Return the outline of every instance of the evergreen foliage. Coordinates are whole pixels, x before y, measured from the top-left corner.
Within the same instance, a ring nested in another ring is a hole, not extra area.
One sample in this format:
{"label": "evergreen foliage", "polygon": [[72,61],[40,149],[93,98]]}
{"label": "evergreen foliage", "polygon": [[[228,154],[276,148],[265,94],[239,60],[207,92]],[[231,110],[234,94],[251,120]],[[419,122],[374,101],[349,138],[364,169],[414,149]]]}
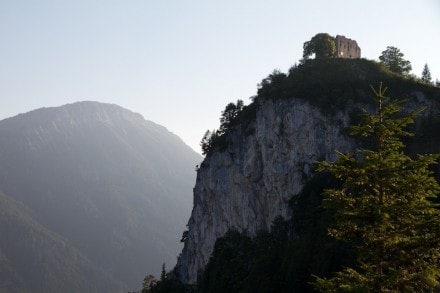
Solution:
{"label": "evergreen foliage", "polygon": [[[341,206],[322,205],[323,189],[339,190],[347,184],[344,178],[328,172],[315,175],[304,187],[301,193],[293,197],[290,204],[293,217],[286,220],[278,218],[274,221],[270,232],[260,232],[255,237],[233,230],[217,240],[212,256],[204,272],[199,278],[196,292],[313,292],[317,289],[332,291],[337,291],[342,288],[323,288],[335,273],[347,267],[351,277],[361,269],[361,265],[355,260],[368,260],[363,253],[369,251],[369,247],[361,251],[357,250],[360,241],[346,235],[337,238],[328,234],[329,229],[337,226]],[[375,175],[380,179],[389,174],[393,175],[391,182],[394,190],[398,189],[400,197],[392,204],[398,209],[393,212],[387,209],[381,210],[378,202],[372,202],[370,207],[371,213],[365,220],[369,221],[375,218],[386,219],[390,218],[397,220],[384,228],[387,232],[394,227],[406,227],[403,236],[394,231],[385,237],[380,233],[370,235],[373,243],[382,241],[391,252],[398,252],[401,260],[389,256],[390,261],[396,262],[398,266],[413,262],[415,266],[420,265],[421,255],[427,251],[414,248],[420,240],[426,241],[425,248],[438,246],[438,224],[423,227],[423,222],[417,223],[413,218],[426,219],[432,212],[438,214],[438,210],[432,209],[435,205],[426,197],[416,203],[415,213],[410,212],[413,207],[410,202],[411,196],[418,198],[433,195],[437,188],[435,180],[427,176],[425,181],[416,183],[416,179],[430,174],[427,166],[435,160],[435,156],[422,156],[416,161],[402,154],[403,143],[397,137],[409,135],[403,128],[412,122],[418,111],[406,116],[399,116],[401,102],[392,102],[388,105],[385,96],[381,104],[383,125],[377,124],[374,129],[382,131],[383,144],[390,148],[384,154],[388,156],[384,162],[393,163],[391,168],[382,170]],[[435,132],[437,118],[433,117],[423,123],[421,136],[410,142],[413,149],[425,148],[424,136],[433,137],[428,133]],[[380,142],[368,136],[368,127],[354,126],[355,132],[365,135],[362,144],[373,147]],[[374,290],[374,284],[361,283],[365,278],[359,277],[350,289],[364,291]],[[380,163],[379,157],[374,157],[370,151],[361,151],[352,157],[357,158],[367,153],[375,163]],[[375,187],[358,185],[348,189],[354,192],[358,190],[365,192]],[[363,173],[364,181],[374,175],[373,166]],[[419,287],[425,288],[416,282],[416,273],[410,273],[406,276]],[[435,265],[432,270],[434,277],[421,277],[425,282],[436,280]],[[312,276],[321,276],[320,283],[315,290],[312,285],[316,279]],[[429,213],[417,212],[425,203],[429,209]],[[364,111],[358,121],[360,122],[369,117]],[[273,74],[265,86],[271,85],[271,80],[281,73]],[[406,284],[398,289],[404,291],[412,288]],[[352,176],[357,173],[352,170],[346,173]],[[389,281],[397,276],[389,273]],[[418,239],[411,239],[412,235],[416,235]],[[420,188],[417,192],[410,188]],[[433,253],[434,265],[436,260]],[[382,199],[388,203],[389,199]],[[378,93],[384,94],[381,89]]]}
{"label": "evergreen foliage", "polygon": [[292,67],[287,74],[275,70],[259,84],[258,95],[254,101],[274,100],[295,98],[302,99],[319,108],[325,114],[331,115],[338,111],[345,110],[349,102],[367,104],[372,104],[365,85],[372,84],[380,80],[392,88],[390,93],[395,96],[409,97],[408,94],[417,90],[422,92],[434,100],[440,100],[440,93],[430,85],[410,77],[392,72],[384,63],[363,59],[349,59],[335,58],[331,59],[308,60],[304,63]]}
{"label": "evergreen foliage", "polygon": [[222,114],[220,120],[221,125],[219,130],[221,134],[225,133],[231,126],[235,121],[238,116],[243,109],[244,105],[242,100],[237,100],[236,104],[232,103],[230,103],[226,106],[224,111],[222,111]]}
{"label": "evergreen foliage", "polygon": [[160,281],[164,281],[166,278],[166,274],[165,263],[163,263],[162,266],[160,278]]}
{"label": "evergreen foliage", "polygon": [[142,293],[186,293],[193,292],[192,288],[189,286],[183,284],[175,278],[166,278],[165,280],[159,281],[151,286],[149,290],[150,291],[142,291]]}
{"label": "evergreen foliage", "polygon": [[[316,292],[311,283],[316,280],[313,276],[324,278],[330,278],[345,267],[360,269],[356,259],[360,257],[355,248],[357,243],[348,243],[328,235],[329,228],[336,225],[335,208],[322,206],[323,189],[330,188],[336,190],[341,188],[343,181],[327,171],[314,175],[304,187],[301,193],[293,197],[290,203],[293,217],[286,219],[278,218],[274,221],[270,232],[264,231],[253,237],[233,230],[217,240],[212,256],[204,271],[199,277],[197,287],[180,284],[172,273],[153,287],[154,292]],[[382,63],[361,59],[334,59],[309,60],[302,64],[293,66],[287,74],[275,70],[259,84],[258,95],[253,97],[250,105],[241,107],[239,103],[229,103],[222,113],[220,130],[207,131],[201,143],[204,153],[208,156],[214,151],[223,151],[233,140],[233,136],[251,133],[258,107],[268,100],[288,99],[293,97],[306,100],[326,114],[345,109],[350,102],[366,105],[374,103],[365,90],[365,84],[382,80],[393,87],[392,94],[407,97],[416,90],[422,92],[433,103],[440,98],[438,89],[419,80],[393,73]],[[428,150],[438,152],[440,117],[433,115],[422,118],[415,138],[406,137],[411,154]],[[366,113],[357,114],[357,109],[352,109],[352,121],[361,122]],[[374,146],[375,141],[364,137],[363,145]],[[414,179],[420,175],[413,172]],[[391,243],[397,239],[390,237]],[[397,160],[394,164],[401,164]]]}
{"label": "evergreen foliage", "polygon": [[440,289],[440,212],[437,205],[432,200],[438,197],[440,188],[429,168],[439,157],[434,155],[420,155],[414,160],[402,152],[404,145],[400,138],[413,135],[404,130],[422,110],[415,111],[406,115],[400,115],[402,101],[392,101],[384,95],[386,90],[381,84],[377,90],[373,89],[376,96],[377,110],[375,114],[364,113],[362,124],[352,127],[352,134],[367,139],[371,148],[358,150],[353,154],[338,153],[338,160],[332,163],[319,162],[319,171],[328,170],[342,181],[341,188],[325,189],[323,205],[335,211],[336,225],[329,230],[329,234],[336,239],[353,245],[358,255],[358,265],[346,268],[329,279],[317,278],[315,285],[318,290],[330,292],[433,292]]}
{"label": "evergreen foliage", "polygon": [[428,64],[425,64],[422,72],[422,76],[421,78],[423,82],[428,83],[432,83],[432,79],[431,74],[429,69]]}
{"label": "evergreen foliage", "polygon": [[229,134],[237,127],[241,127],[247,133],[251,131],[248,127],[250,121],[254,120],[256,115],[256,107],[254,103],[247,106],[245,106],[242,100],[237,100],[237,103],[229,103],[222,112],[220,119],[220,129],[211,131],[207,130],[204,135],[200,143],[203,155],[207,155],[215,149],[219,150],[223,150],[230,144]]}
{"label": "evergreen foliage", "polygon": [[172,271],[166,273],[165,264],[163,264],[161,270],[160,280],[155,280],[154,276],[149,275],[144,278],[142,293],[189,293],[194,292],[192,286],[181,283],[176,277]]}
{"label": "evergreen foliage", "polygon": [[283,261],[284,252],[286,248],[287,239],[289,234],[289,223],[282,218],[279,218],[274,221],[271,232],[261,232],[253,238],[243,233],[233,230],[228,231],[224,237],[217,239],[212,256],[203,274],[199,279],[197,288],[198,292],[283,292],[286,286],[285,279],[279,274]]}
{"label": "evergreen foliage", "polygon": [[230,231],[216,241],[212,256],[203,273],[198,280],[197,292],[313,292],[313,288],[309,283],[313,281],[312,274],[317,274],[328,276],[342,267],[353,263],[354,258],[349,246],[329,237],[327,231],[333,212],[325,210],[321,207],[323,188],[330,186],[339,186],[335,178],[327,174],[318,174],[305,186],[300,194],[294,196],[290,204],[294,218],[286,219],[278,217],[273,221],[270,232],[262,231],[253,237],[235,230]]}
{"label": "evergreen foliage", "polygon": [[371,100],[365,89],[365,85],[374,83],[381,80],[392,88],[391,95],[408,97],[408,94],[416,91],[421,91],[433,100],[440,100],[440,92],[431,85],[410,77],[392,72],[384,63],[361,59],[351,59],[334,58],[330,59],[318,59],[308,60],[301,64],[292,66],[287,74],[276,69],[258,84],[258,95],[252,98],[252,102],[245,106],[240,106],[239,101],[227,105],[220,118],[221,124],[219,130],[207,131],[200,142],[203,155],[209,155],[213,150],[222,151],[231,143],[230,135],[234,129],[241,129],[246,134],[252,134],[254,130],[251,123],[255,120],[257,110],[260,104],[267,100],[289,99],[293,98],[302,99],[317,107],[322,113],[331,115],[338,111],[345,110],[349,102],[367,104],[371,104]]}

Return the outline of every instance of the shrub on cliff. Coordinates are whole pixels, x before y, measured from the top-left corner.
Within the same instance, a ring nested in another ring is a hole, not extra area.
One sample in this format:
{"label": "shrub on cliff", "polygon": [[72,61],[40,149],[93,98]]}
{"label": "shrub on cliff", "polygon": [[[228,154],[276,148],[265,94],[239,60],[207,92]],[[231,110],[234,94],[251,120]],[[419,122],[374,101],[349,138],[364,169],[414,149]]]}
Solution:
{"label": "shrub on cliff", "polygon": [[256,115],[256,108],[254,103],[245,106],[242,100],[238,100],[235,104],[231,102],[225,108],[220,117],[220,129],[211,131],[207,130],[204,135],[200,143],[203,155],[207,155],[214,150],[222,151],[229,145],[230,141],[228,136],[235,128],[240,127],[243,129],[246,134],[252,131],[248,127],[250,122],[254,120]]}

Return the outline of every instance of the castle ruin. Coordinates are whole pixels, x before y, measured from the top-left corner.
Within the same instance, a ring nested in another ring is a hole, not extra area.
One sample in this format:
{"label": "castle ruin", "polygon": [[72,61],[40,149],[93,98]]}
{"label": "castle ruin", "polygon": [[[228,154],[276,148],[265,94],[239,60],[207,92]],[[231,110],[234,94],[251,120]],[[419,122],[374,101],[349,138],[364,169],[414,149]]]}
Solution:
{"label": "castle ruin", "polygon": [[337,35],[335,38],[335,42],[337,54],[337,58],[360,58],[361,56],[361,50],[356,41],[346,38],[345,36]]}

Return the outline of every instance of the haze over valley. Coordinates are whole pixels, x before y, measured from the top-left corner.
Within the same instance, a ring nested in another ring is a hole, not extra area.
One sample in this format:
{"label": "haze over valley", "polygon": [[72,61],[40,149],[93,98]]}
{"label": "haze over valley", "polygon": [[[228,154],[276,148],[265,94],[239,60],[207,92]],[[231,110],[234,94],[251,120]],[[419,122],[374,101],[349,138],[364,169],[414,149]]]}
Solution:
{"label": "haze over valley", "polygon": [[14,0],[0,3],[0,293],[111,292],[147,293],[370,292],[440,292],[440,160],[440,37],[440,0],[360,0],[349,4],[346,0],[288,1],[243,0],[205,1]]}
{"label": "haze over valley", "polygon": [[141,115],[114,105],[92,102],[80,102],[60,107],[40,109],[0,121],[0,178],[2,209],[0,216],[1,233],[0,244],[0,263],[15,281],[1,285],[8,290],[19,288],[33,292],[53,292],[68,287],[73,292],[104,292],[111,288],[137,289],[146,272],[159,274],[163,261],[169,266],[174,265],[181,246],[179,240],[190,213],[192,202],[192,189],[195,179],[195,167],[202,159],[179,138],[160,125],[144,120]]}

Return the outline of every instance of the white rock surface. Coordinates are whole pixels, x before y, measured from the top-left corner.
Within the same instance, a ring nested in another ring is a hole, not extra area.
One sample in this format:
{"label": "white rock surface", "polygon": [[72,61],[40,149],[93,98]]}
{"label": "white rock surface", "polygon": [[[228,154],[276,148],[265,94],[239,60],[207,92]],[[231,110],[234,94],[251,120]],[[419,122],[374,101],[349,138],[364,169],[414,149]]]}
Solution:
{"label": "white rock surface", "polygon": [[313,170],[313,162],[319,160],[331,160],[335,158],[335,150],[347,151],[352,149],[352,141],[340,132],[348,125],[348,115],[340,113],[327,118],[316,108],[305,102],[297,99],[290,100],[267,101],[258,107],[256,121],[249,126],[255,130],[246,136],[244,129],[236,129],[232,135],[232,142],[226,150],[214,152],[205,159],[198,172],[197,180],[194,190],[194,207],[188,223],[189,233],[176,267],[180,280],[186,283],[195,283],[199,271],[203,269],[210,258],[216,239],[222,236],[232,227],[255,236],[256,231],[269,229],[272,221],[278,215],[289,217],[288,200],[300,192],[307,178]]}

